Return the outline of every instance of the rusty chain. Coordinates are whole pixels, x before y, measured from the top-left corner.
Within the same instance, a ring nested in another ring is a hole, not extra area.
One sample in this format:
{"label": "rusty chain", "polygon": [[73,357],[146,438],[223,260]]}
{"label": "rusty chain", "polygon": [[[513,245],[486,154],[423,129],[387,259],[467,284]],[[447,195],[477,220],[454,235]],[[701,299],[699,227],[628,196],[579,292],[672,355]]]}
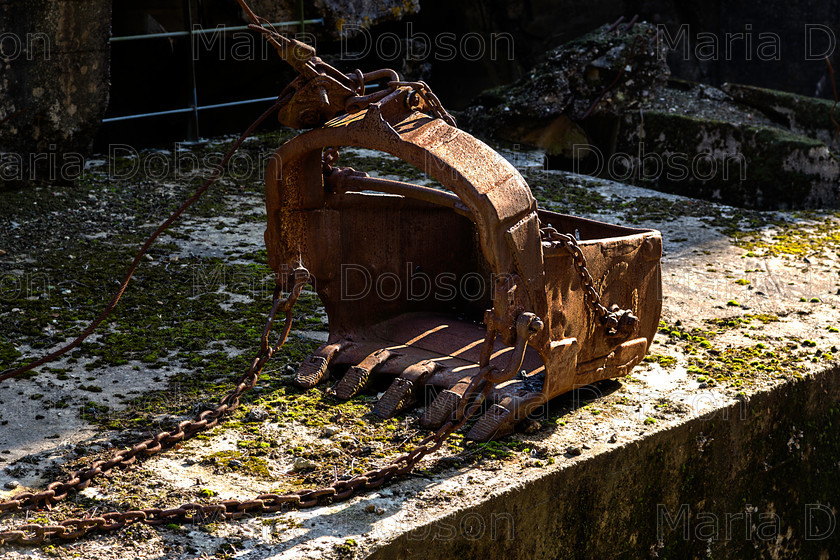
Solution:
{"label": "rusty chain", "polygon": [[[309,277],[308,272],[301,268],[295,271],[295,284],[288,297],[284,299],[279,285],[275,290],[272,306],[261,337],[261,345],[247,373],[240,378],[234,388],[225,395],[215,409],[202,411],[194,420],[181,421],[172,431],[160,433],[130,448],[117,451],[108,461],[95,461],[90,468],[78,470],[68,480],[51,482],[43,492],[18,494],[11,499],[0,503],[0,513],[12,513],[23,510],[49,508],[67,497],[70,491],[77,491],[88,487],[92,479],[117,467],[124,468],[134,463],[138,457],[148,457],[192,437],[198,433],[215,427],[222,416],[238,407],[240,397],[255,385],[265,364],[285,343],[291,329],[293,307]],[[148,522],[149,515],[158,510],[146,510],[107,514],[94,523],[89,519],[68,519],[55,526],[25,525],[16,530],[0,532],[0,545],[10,542],[17,542],[21,544],[37,544],[52,535],[68,538],[75,538],[93,529],[110,530],[140,519]],[[274,347],[269,344],[269,336],[277,312],[285,312],[285,325],[277,343]],[[78,530],[67,532],[67,526],[76,526]],[[27,536],[25,531],[35,531],[35,536]]]}
{"label": "rusty chain", "polygon": [[[70,518],[53,525],[25,524],[10,530],[0,531],[0,546],[7,544],[38,545],[53,537],[69,540],[79,538],[93,531],[113,531],[137,522],[153,525],[167,523],[197,523],[235,519],[248,515],[281,511],[284,507],[307,508],[316,506],[327,500],[340,501],[348,499],[359,491],[378,488],[394,477],[408,474],[423,457],[438,450],[452,433],[464,425],[481,407],[486,396],[495,384],[487,383],[479,396],[470,403],[470,391],[464,397],[464,407],[439,429],[422,440],[410,451],[401,455],[388,465],[321,488],[302,490],[286,494],[263,494],[249,500],[226,500],[208,504],[188,503],[171,509],[147,508],[122,512],[110,512],[97,517]],[[220,417],[238,407],[240,396],[255,385],[265,364],[284,344],[291,330],[293,306],[310,276],[304,268],[295,270],[295,286],[287,298],[282,300],[279,286],[275,291],[273,304],[261,338],[261,346],[248,371],[231,391],[223,397],[216,409],[201,412],[195,420],[182,422],[170,432],[162,432],[131,448],[119,451],[106,461],[97,461],[89,468],[76,471],[68,481],[50,483],[44,492],[22,493],[0,504],[0,514],[50,507],[67,497],[70,491],[87,488],[92,479],[117,467],[124,468],[135,462],[138,457],[148,457],[217,425]],[[269,336],[277,312],[285,312],[285,325],[276,345],[269,345]]]}
{"label": "rusty chain", "polygon": [[580,277],[582,286],[586,300],[592,306],[599,318],[606,316],[609,312],[606,307],[602,305],[599,293],[596,291],[593,278],[588,270],[586,260],[574,235],[561,233],[551,226],[548,226],[540,229],[542,241],[560,242],[567,251],[571,254],[573,263]]}
{"label": "rusty chain", "polygon": [[412,94],[417,94],[427,103],[432,111],[433,116],[441,119],[452,127],[457,127],[457,123],[452,115],[446,111],[439,99],[432,91],[430,87],[423,81],[412,82],[408,81],[393,81],[388,83],[389,87],[397,88],[398,87],[409,87],[413,89]]}
{"label": "rusty chain", "polygon": [[334,147],[328,147],[324,149],[322,156],[322,171],[325,176],[332,172],[334,164],[339,160],[340,154],[338,149]]}
{"label": "rusty chain", "polygon": [[612,305],[609,310],[602,304],[600,295],[595,288],[594,281],[587,267],[586,259],[574,235],[559,232],[551,225],[540,229],[541,239],[544,241],[560,243],[571,255],[573,264],[580,278],[585,299],[595,312],[599,320],[607,329],[608,334],[618,334],[632,330],[638,322],[638,318],[634,316],[630,310],[622,310],[616,305]]}
{"label": "rusty chain", "polygon": [[[286,507],[303,508],[314,507],[328,500],[343,501],[361,491],[378,488],[394,477],[407,474],[427,455],[438,450],[453,432],[461,428],[482,406],[488,394],[495,386],[487,363],[482,363],[481,372],[467,390],[458,409],[442,427],[422,440],[410,451],[401,455],[388,465],[320,488],[302,490],[285,494],[261,494],[250,500],[226,500],[208,504],[188,503],[171,509],[147,508],[122,512],[110,512],[96,517],[68,518],[54,525],[26,524],[0,532],[0,546],[7,544],[36,545],[54,537],[70,541],[95,531],[106,532],[116,530],[137,522],[153,525],[168,523],[197,523],[237,519],[244,516],[281,511]],[[130,448],[117,451],[108,461],[96,461],[89,468],[75,471],[69,480],[51,482],[43,492],[18,494],[11,499],[0,503],[0,514],[51,507],[66,498],[71,491],[81,490],[89,486],[92,479],[117,467],[124,468],[136,462],[138,457],[148,457],[216,426],[220,418],[238,407],[240,397],[255,385],[265,364],[284,344],[291,330],[293,307],[310,275],[302,266],[294,272],[294,287],[287,298],[283,300],[280,286],[275,290],[272,306],[262,334],[260,348],[248,370],[215,409],[203,411],[193,420],[184,421],[171,431],[162,432]],[[586,299],[598,312],[603,322],[609,324],[609,318],[616,316],[601,304],[584,256],[574,237],[549,227],[541,229],[542,239],[562,242],[571,255],[580,276]],[[270,332],[278,311],[286,314],[284,327],[276,345],[269,345]],[[333,148],[324,164],[334,163],[338,155]],[[617,326],[629,312],[625,313],[615,321]]]}

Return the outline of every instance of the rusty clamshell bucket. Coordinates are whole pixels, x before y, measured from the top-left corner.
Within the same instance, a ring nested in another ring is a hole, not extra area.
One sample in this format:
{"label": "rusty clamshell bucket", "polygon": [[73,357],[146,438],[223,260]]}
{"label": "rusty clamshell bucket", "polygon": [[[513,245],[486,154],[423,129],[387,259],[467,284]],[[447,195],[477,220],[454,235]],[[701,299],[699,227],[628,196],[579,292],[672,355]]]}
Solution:
{"label": "rusty clamshell bucket", "polygon": [[[529,187],[517,170],[489,146],[431,114],[434,108],[411,87],[401,87],[356,113],[340,116],[287,142],[275,152],[266,174],[267,228],[265,235],[270,265],[287,287],[299,271],[308,271],[329,318],[329,340],[302,362],[294,383],[307,388],[344,371],[333,390],[339,398],[347,399],[367,388],[388,386],[373,411],[385,418],[424,401],[430,386],[438,391],[420,419],[423,426],[436,429],[466,404],[461,402],[483,382],[495,384],[485,395],[491,405],[467,435],[481,442],[510,433],[516,424],[557,395],[599,380],[625,375],[642,360],[657,328],[661,309],[661,237],[658,231],[621,227],[538,209]],[[454,193],[371,177],[352,169],[332,166],[342,145],[384,151],[418,167]]]}

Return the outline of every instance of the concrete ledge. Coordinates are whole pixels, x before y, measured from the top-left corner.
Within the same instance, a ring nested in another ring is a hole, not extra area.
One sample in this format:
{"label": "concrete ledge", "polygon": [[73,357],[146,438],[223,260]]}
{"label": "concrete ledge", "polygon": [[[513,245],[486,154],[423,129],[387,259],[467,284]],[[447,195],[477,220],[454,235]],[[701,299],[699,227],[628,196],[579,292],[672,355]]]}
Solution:
{"label": "concrete ledge", "polygon": [[559,468],[403,534],[371,552],[370,559],[447,558],[527,558],[531,559],[576,558],[829,558],[840,540],[836,531],[840,442],[835,430],[840,417],[840,368],[835,367],[813,376],[789,382],[682,423],[653,432],[640,439]]}

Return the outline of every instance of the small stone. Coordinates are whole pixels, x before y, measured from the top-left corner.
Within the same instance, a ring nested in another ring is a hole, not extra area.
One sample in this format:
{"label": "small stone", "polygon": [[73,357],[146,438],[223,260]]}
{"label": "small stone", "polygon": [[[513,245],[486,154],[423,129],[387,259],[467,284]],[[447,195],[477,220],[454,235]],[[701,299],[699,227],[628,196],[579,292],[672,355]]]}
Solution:
{"label": "small stone", "polygon": [[542,424],[535,420],[530,419],[526,419],[523,423],[523,433],[527,435],[532,435],[538,432],[542,429]]}
{"label": "small stone", "polygon": [[265,409],[258,407],[254,407],[249,410],[244,419],[246,423],[258,422],[262,422],[266,421],[270,417],[269,413]]}
{"label": "small stone", "polygon": [[296,368],[293,366],[289,364],[290,365],[286,365],[284,369],[285,373],[291,375],[296,373]]}
{"label": "small stone", "polygon": [[582,449],[587,450],[591,450],[591,446],[590,446],[587,444],[583,444],[582,447]]}
{"label": "small stone", "polygon": [[376,515],[382,515],[385,513],[385,509],[381,507],[376,507],[375,510]]}
{"label": "small stone", "polygon": [[583,453],[582,452],[581,448],[576,446],[571,446],[567,448],[566,453],[572,456],[579,456]]}
{"label": "small stone", "polygon": [[615,433],[611,435],[608,440],[608,443],[616,443],[618,438],[617,433],[616,435]]}
{"label": "small stone", "polygon": [[14,480],[10,480],[12,481],[9,481],[4,484],[4,488],[11,490],[18,488],[20,485],[19,481]]}
{"label": "small stone", "polygon": [[326,437],[331,437],[340,431],[340,428],[336,426],[331,425],[324,427],[324,433]]}
{"label": "small stone", "polygon": [[228,462],[228,466],[232,468],[236,468],[241,467],[243,463],[240,461],[236,459],[232,459]]}
{"label": "small stone", "polygon": [[375,512],[377,508],[375,504],[369,504],[365,507],[365,511],[369,513],[373,513]]}
{"label": "small stone", "polygon": [[303,458],[299,458],[295,460],[293,467],[294,471],[303,471],[315,469],[317,467],[317,463],[309,459]]}
{"label": "small stone", "polygon": [[4,256],[8,253],[4,250],[0,249],[0,256]]}

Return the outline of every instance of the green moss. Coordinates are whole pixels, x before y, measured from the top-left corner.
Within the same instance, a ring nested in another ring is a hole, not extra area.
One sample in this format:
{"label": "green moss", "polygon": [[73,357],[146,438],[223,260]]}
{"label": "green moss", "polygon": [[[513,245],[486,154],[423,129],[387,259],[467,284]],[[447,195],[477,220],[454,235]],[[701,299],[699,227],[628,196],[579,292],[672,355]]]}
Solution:
{"label": "green moss", "polygon": [[211,454],[204,459],[203,463],[211,465],[223,472],[230,471],[241,472],[253,476],[261,478],[271,478],[266,458],[247,455],[239,451],[222,451]]}
{"label": "green moss", "polygon": [[397,176],[402,180],[414,181],[424,179],[431,179],[426,173],[410,164],[388,154],[382,153],[374,157],[356,155],[347,151],[341,151],[339,160],[337,165],[342,166],[349,166],[359,171],[363,171],[373,175]]}
{"label": "green moss", "polygon": [[666,368],[673,367],[676,363],[676,358],[672,356],[663,355],[657,354],[648,354],[644,359],[645,362],[653,363],[657,363]]}
{"label": "green moss", "polygon": [[595,214],[603,212],[618,213],[623,223],[638,224],[645,222],[667,222],[687,216],[697,218],[706,225],[720,228],[726,235],[741,236],[743,231],[753,231],[782,222],[772,213],[743,209],[730,209],[697,198],[673,200],[658,196],[626,198],[615,196],[607,198],[598,191],[596,182],[577,176],[573,179],[558,173],[552,173],[535,170],[526,170],[523,175],[541,205],[560,212],[570,214]]}
{"label": "green moss", "polygon": [[4,342],[0,341],[0,370],[3,370],[9,367],[17,361],[21,356],[21,354],[14,345],[8,342]]}
{"label": "green moss", "polygon": [[764,324],[766,324],[779,321],[779,317],[774,314],[749,314],[744,317],[750,320],[754,319],[759,321]]}
{"label": "green moss", "polygon": [[808,219],[794,222],[777,222],[772,229],[753,229],[731,233],[734,244],[750,251],[747,256],[763,257],[770,256],[783,256],[802,257],[815,254],[835,253],[840,247],[840,222],[836,214],[820,215],[815,214]]}
{"label": "green moss", "polygon": [[753,320],[757,320],[763,325],[780,319],[774,315],[747,315],[739,317],[708,319],[704,322],[716,328],[712,331],[704,331],[695,328],[687,331],[681,327],[674,327],[662,321],[659,332],[667,335],[671,342],[681,345],[681,351],[688,356],[687,370],[689,374],[696,375],[698,381],[710,384],[725,382],[731,386],[740,386],[745,380],[749,381],[762,376],[774,377],[787,376],[798,376],[805,370],[802,361],[804,355],[783,339],[765,337],[765,340],[752,346],[717,346],[713,343],[715,336],[729,329],[740,329],[750,326]]}

